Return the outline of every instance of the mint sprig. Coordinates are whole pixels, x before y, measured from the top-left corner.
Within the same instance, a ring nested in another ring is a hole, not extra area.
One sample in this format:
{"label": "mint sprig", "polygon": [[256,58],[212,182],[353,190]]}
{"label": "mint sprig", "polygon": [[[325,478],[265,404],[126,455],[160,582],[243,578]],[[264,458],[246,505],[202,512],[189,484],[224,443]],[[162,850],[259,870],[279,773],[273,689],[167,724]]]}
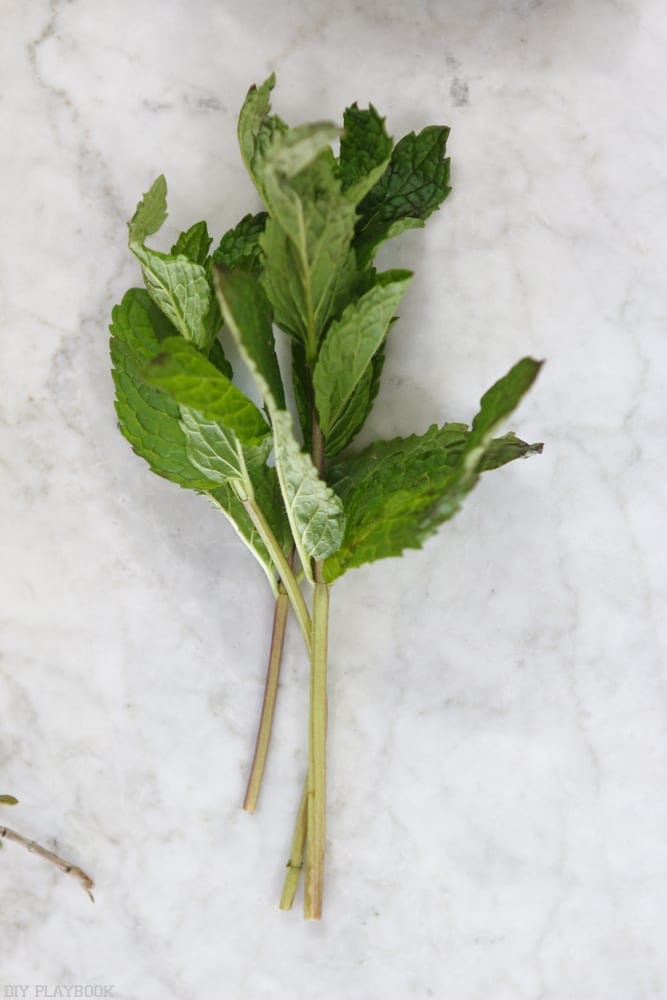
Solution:
{"label": "mint sprig", "polygon": [[[422,227],[449,194],[448,128],[433,124],[394,143],[377,109],[352,106],[344,112],[342,130],[330,121],[290,127],[270,110],[274,77],[249,91],[239,117],[238,134],[242,157],[264,206],[226,231],[215,249],[204,221],[183,231],[168,253],[146,246],[167,216],[166,181],[160,176],[142,198],[129,224],[129,247],[140,263],[146,290],[130,289],[112,313],[111,350],[119,429],[155,473],[206,496],[227,517],[264,570],[277,599],[262,717],[244,807],[255,810],[268,752],[288,607],[295,611],[311,666],[307,775],[296,821],[281,906],[291,908],[303,868],[305,917],[317,919],[322,913],[326,808],[326,685],[330,586],[348,570],[419,547],[458,509],[484,473],[542,449],[509,433],[495,436],[539,374],[540,363],[525,357],[484,394],[472,425],[448,422],[419,434],[374,442],[357,453],[348,448],[368,417],[379,389],[386,351],[391,349],[396,313],[410,283],[411,272],[394,270],[377,273],[373,260],[380,244],[408,229]],[[224,350],[233,343],[254,380],[264,411],[239,390]],[[292,378],[284,380],[276,350],[276,332],[291,339]]]}

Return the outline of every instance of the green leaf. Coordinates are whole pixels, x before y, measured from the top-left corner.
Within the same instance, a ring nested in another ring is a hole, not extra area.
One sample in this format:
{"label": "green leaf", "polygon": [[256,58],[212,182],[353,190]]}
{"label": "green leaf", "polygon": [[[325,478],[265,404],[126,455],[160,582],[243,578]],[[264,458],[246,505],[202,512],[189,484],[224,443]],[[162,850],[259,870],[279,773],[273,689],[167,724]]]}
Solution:
{"label": "green leaf", "polygon": [[356,103],[344,111],[344,131],[341,138],[339,159],[343,191],[356,206],[380,179],[389,165],[393,146],[393,141],[386,132],[384,120],[371,104],[367,110],[359,109]]}
{"label": "green leaf", "polygon": [[242,270],[235,270],[219,265],[214,270],[214,283],[224,318],[236,341],[241,345],[248,363],[254,373],[259,373],[273,400],[273,406],[285,409],[285,396],[278,362],[275,351],[275,344],[272,326],[273,317],[271,305],[259,281],[251,274]]}
{"label": "green leaf", "polygon": [[164,175],[160,175],[154,182],[148,192],[144,194],[142,199],[139,203],[132,218],[128,224],[130,245],[135,244],[139,245],[144,243],[146,237],[156,232],[163,224],[167,216],[167,185]]}
{"label": "green leaf", "polygon": [[326,437],[340,418],[376,352],[384,340],[394,312],[410,281],[411,273],[404,271],[391,271],[377,276],[375,285],[356,302],[350,304],[339,319],[332,323],[322,344],[313,374],[315,400],[321,427]]}
{"label": "green leaf", "polygon": [[213,483],[219,484],[230,481],[236,481],[244,486],[247,478],[246,468],[240,443],[236,435],[223,424],[203,417],[199,411],[182,405],[181,410],[181,423],[185,436],[188,456],[191,462]]}
{"label": "green leaf", "polygon": [[253,375],[270,414],[273,430],[276,469],[289,522],[305,573],[311,579],[310,559],[321,560],[336,550],[342,538],[344,518],[340,500],[318,475],[310,456],[302,451],[294,435],[292,418],[276,396],[275,388],[278,384],[282,394],[282,383],[278,383],[279,373],[274,351],[270,315],[262,288],[253,277],[242,272],[231,272],[225,269],[216,269],[216,285],[224,319]]}
{"label": "green leaf", "polygon": [[209,236],[206,221],[200,221],[179,235],[177,242],[171,247],[171,256],[183,255],[193,262],[202,266],[207,264],[208,252],[213,239]]}
{"label": "green leaf", "polygon": [[7,805],[14,805],[18,804],[19,800],[12,795],[6,794],[0,794],[0,804]]}
{"label": "green leaf", "polygon": [[176,404],[198,410],[206,419],[219,421],[235,434],[243,444],[258,444],[270,431],[258,408],[190,343],[175,336],[161,343],[161,353],[148,364],[143,373],[147,382],[166,393]]}
{"label": "green leaf", "polygon": [[173,257],[141,245],[132,245],[132,250],[142,266],[142,272],[148,293],[156,304],[173,324],[182,336],[204,350],[208,350],[217,331],[208,314],[211,308],[212,298],[205,268],[182,255]]}
{"label": "green leaf", "polygon": [[444,157],[449,128],[442,126],[429,126],[417,134],[410,132],[394,148],[389,167],[360,204],[355,239],[358,259],[361,265],[369,260],[380,243],[406,229],[421,225],[440,205],[449,193],[450,162]]}
{"label": "green leaf", "polygon": [[304,346],[298,340],[292,340],[291,347],[292,369],[292,388],[298,420],[304,442],[310,442],[312,432],[311,421],[311,411],[312,405],[309,370],[307,365]]}
{"label": "green leaf", "polygon": [[134,451],[148,463],[153,472],[185,488],[206,489],[213,484],[189,460],[178,406],[169,398],[143,381],[142,374],[144,367],[160,350],[161,342],[175,334],[174,328],[158,309],[143,289],[130,289],[112,312],[110,348],[113,366],[112,372],[116,393],[115,404],[120,430],[132,446]]}
{"label": "green leaf", "polygon": [[309,559],[323,560],[336,551],[342,541],[345,519],[342,503],[336,494],[318,475],[310,456],[301,449],[294,435],[291,415],[286,410],[276,410],[271,413],[274,435],[276,468],[292,532],[305,573],[311,579]]}
{"label": "green leaf", "polygon": [[261,170],[267,149],[275,137],[287,131],[287,126],[278,116],[270,114],[270,94],[275,84],[275,73],[271,75],[260,87],[253,85],[248,92],[239,116],[238,125],[238,138],[242,157],[250,175],[263,198],[264,196],[262,170]]}
{"label": "green leaf", "polygon": [[329,479],[343,501],[346,517],[345,535],[339,550],[325,563],[324,576],[329,583],[353,566],[400,554],[405,548],[418,548],[439,526],[458,511],[465,496],[475,485],[482,471],[498,467],[513,459],[541,451],[541,444],[530,445],[509,434],[494,441],[491,436],[498,424],[512,412],[539,372],[540,363],[525,358],[485,394],[471,430],[464,424],[445,424],[441,429],[434,425],[423,435],[377,442],[358,455],[347,458],[331,469]]}
{"label": "green leaf", "polygon": [[384,341],[371,361],[350,398],[342,414],[334,424],[326,438],[325,454],[327,458],[332,458],[341,452],[353,439],[363,426],[372,408],[379,391],[381,376],[385,359]]}
{"label": "green leaf", "polygon": [[265,228],[267,217],[267,213],[263,212],[255,215],[248,214],[232,229],[225,233],[211,258],[214,264],[226,265],[231,268],[240,268],[258,276],[262,268],[260,245],[259,240]]}

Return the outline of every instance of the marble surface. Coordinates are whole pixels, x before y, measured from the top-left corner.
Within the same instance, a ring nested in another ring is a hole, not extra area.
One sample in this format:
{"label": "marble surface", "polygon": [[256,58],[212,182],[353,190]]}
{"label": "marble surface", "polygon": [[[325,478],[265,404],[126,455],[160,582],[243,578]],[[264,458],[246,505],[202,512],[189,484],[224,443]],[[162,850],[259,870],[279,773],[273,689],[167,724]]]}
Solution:
{"label": "marble surface", "polygon": [[[2,0],[0,144],[1,537],[0,788],[22,800],[1,819],[89,869],[97,884],[94,907],[74,883],[11,843],[0,854],[2,995],[38,996],[37,987],[96,986],[123,1000],[379,1000],[386,997],[473,1000],[651,1000],[667,997],[667,685],[665,675],[665,163],[667,22],[661,0],[470,0],[448,3],[155,0]],[[318,926],[276,907],[304,762],[307,676],[296,629],[289,635],[273,752],[260,808],[253,818],[239,809],[260,699],[272,599],[263,577],[229,528],[204,501],[150,475],[116,432],[107,348],[109,310],[138,275],[125,247],[125,223],[141,191],[163,170],[171,186],[168,237],[203,216],[217,235],[257,204],[235,145],[235,116],[247,88],[277,70],[276,108],[291,122],[337,116],[353,99],[377,104],[395,135],[434,121],[450,123],[454,193],[424,233],[408,233],[384,251],[383,263],[417,271],[391,345],[384,386],[365,437],[423,430],[435,419],[471,419],[479,394],[523,353],[549,361],[513,425],[520,434],[546,442],[543,456],[488,476],[459,517],[421,552],[353,572],[334,589],[331,652],[329,861],[325,920]]]}

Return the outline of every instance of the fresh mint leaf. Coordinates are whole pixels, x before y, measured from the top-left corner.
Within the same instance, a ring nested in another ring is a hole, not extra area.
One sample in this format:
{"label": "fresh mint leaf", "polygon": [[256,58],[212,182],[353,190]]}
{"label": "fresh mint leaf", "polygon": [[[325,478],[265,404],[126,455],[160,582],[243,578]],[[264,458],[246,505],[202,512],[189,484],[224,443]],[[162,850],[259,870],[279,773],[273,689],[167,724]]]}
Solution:
{"label": "fresh mint leaf", "polygon": [[356,103],[344,111],[344,130],[341,138],[339,159],[343,191],[354,204],[358,204],[380,179],[389,165],[394,141],[388,135],[385,128],[385,121],[371,104],[368,109],[359,109]]}
{"label": "fresh mint leaf", "polygon": [[245,270],[257,276],[261,272],[262,266],[260,245],[259,240],[265,228],[268,213],[262,212],[254,215],[248,214],[232,229],[225,233],[216,249],[212,255],[212,263]]}
{"label": "fresh mint leaf", "polygon": [[372,408],[380,387],[380,382],[385,359],[385,345],[383,341],[364,373],[342,413],[331,429],[326,437],[325,453],[327,458],[332,458],[339,454],[354,438],[363,426]]}
{"label": "fresh mint leaf", "polygon": [[185,488],[204,490],[214,485],[188,458],[185,436],[181,427],[179,408],[172,400],[143,381],[141,374],[148,361],[158,353],[165,336],[170,336],[173,329],[143,289],[130,289],[112,312],[110,348],[113,366],[112,372],[116,395],[116,406],[119,428],[136,453],[147,462],[155,473]]}
{"label": "fresh mint leaf", "polygon": [[212,240],[208,232],[206,221],[200,221],[179,235],[177,242],[171,247],[171,256],[183,255],[191,261],[202,266],[206,265],[208,258],[208,254]]}
{"label": "fresh mint leaf", "polygon": [[235,338],[269,411],[273,432],[276,469],[288,518],[305,573],[311,579],[310,560],[322,560],[337,548],[342,538],[344,518],[342,506],[337,496],[319,477],[310,456],[303,452],[294,435],[292,418],[276,395],[276,385],[282,395],[282,385],[274,349],[270,307],[256,279],[246,273],[216,268],[216,287],[225,323]]}
{"label": "fresh mint leaf", "polygon": [[346,517],[345,536],[339,549],[325,564],[324,577],[330,583],[349,568],[400,554],[406,548],[418,548],[445,521],[457,512],[465,496],[475,485],[481,472],[498,467],[517,458],[541,451],[541,444],[529,445],[511,434],[494,441],[491,436],[500,423],[512,412],[539,373],[540,363],[528,358],[520,362],[482,397],[480,409],[470,430],[463,424],[434,425],[423,435],[377,442],[358,455],[342,460],[330,470],[329,480],[343,501]]}
{"label": "fresh mint leaf", "polygon": [[182,336],[204,350],[208,350],[216,331],[211,329],[213,324],[207,321],[212,299],[205,269],[182,256],[175,257],[138,245],[131,247],[142,267],[142,272],[148,293],[156,304],[173,324]]}
{"label": "fresh mint leaf", "polygon": [[0,804],[5,805],[15,805],[19,803],[18,799],[12,795],[6,794],[0,794]]}
{"label": "fresh mint leaf", "polygon": [[332,322],[321,346],[313,374],[315,400],[321,428],[326,438],[340,418],[376,352],[384,340],[394,313],[412,277],[409,271],[391,271],[376,276],[376,284],[357,301],[350,304],[339,319]]}
{"label": "fresh mint leaf", "polygon": [[275,343],[272,326],[273,317],[271,305],[259,281],[251,274],[242,270],[234,270],[218,264],[215,268],[214,277],[215,287],[226,324],[241,347],[247,360],[253,371],[259,374],[268,388],[273,406],[285,409],[285,396],[278,362],[275,351]]}
{"label": "fresh mint leaf", "polygon": [[263,177],[262,168],[267,149],[277,136],[287,131],[287,125],[276,115],[271,115],[270,94],[275,85],[275,74],[271,74],[261,86],[253,85],[249,90],[240,113],[238,123],[238,137],[241,154],[247,169],[260,193],[264,198]]}
{"label": "fresh mint leaf", "polygon": [[354,257],[350,248],[356,217],[354,205],[343,194],[336,162],[328,145],[339,131],[327,122],[308,127],[282,131],[272,137],[253,161],[260,189],[270,213],[260,244],[264,260],[263,282],[280,328],[304,342],[311,360],[315,357],[319,339],[342,291],[354,280]]}
{"label": "fresh mint leaf", "polygon": [[356,226],[355,245],[360,265],[367,262],[381,242],[409,228],[419,227],[440,205],[449,193],[450,161],[445,156],[446,144],[450,129],[443,126],[428,126],[418,134],[412,132],[401,139],[394,149],[388,169],[359,205],[359,219]]}
{"label": "fresh mint leaf", "polygon": [[167,216],[167,185],[164,175],[160,175],[153,183],[149,191],[144,194],[136,209],[134,214],[128,225],[130,246],[143,244],[147,236],[152,235],[161,227]]}
{"label": "fresh mint leaf", "polygon": [[236,435],[242,444],[251,445],[259,444],[271,431],[256,406],[191,344],[178,336],[166,340],[160,345],[161,351],[144,369],[143,375],[148,384],[161,390],[178,405],[198,410],[206,419],[220,422]]}

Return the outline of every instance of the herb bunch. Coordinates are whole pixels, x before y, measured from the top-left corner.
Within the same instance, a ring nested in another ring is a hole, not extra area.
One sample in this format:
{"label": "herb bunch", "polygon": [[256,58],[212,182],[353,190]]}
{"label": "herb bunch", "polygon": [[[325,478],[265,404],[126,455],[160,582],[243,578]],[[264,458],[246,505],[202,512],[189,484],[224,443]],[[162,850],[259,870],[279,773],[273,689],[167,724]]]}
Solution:
{"label": "herb bunch", "polygon": [[[244,808],[255,809],[268,749],[288,608],[296,615],[311,664],[307,775],[297,815],[281,906],[290,909],[304,868],[304,916],[321,917],[324,879],[327,703],[326,686],[330,586],[349,569],[418,547],[455,513],[482,473],[542,449],[509,433],[496,438],[496,431],[535,380],[541,363],[525,357],[484,394],[473,424],[447,423],[408,437],[377,441],[358,452],[347,450],[371,411],[380,384],[387,340],[412,274],[404,270],[377,271],[373,262],[378,246],[408,229],[421,227],[449,194],[448,128],[434,125],[393,142],[378,111],[351,106],[344,112],[343,129],[324,121],[291,128],[270,109],[274,76],[249,91],[237,122],[241,154],[266,210],[245,216],[213,249],[205,221],[184,230],[168,254],[145,244],[166,219],[166,182],[160,176],[141,200],[129,224],[129,247],[140,263],[145,288],[131,288],[113,311],[110,330],[117,417],[122,433],[155,473],[206,496],[229,519],[264,571],[276,601],[264,703]],[[262,411],[238,388],[223,345],[234,341],[262,396]],[[275,348],[275,327],[290,339],[292,400],[288,401]]]}

